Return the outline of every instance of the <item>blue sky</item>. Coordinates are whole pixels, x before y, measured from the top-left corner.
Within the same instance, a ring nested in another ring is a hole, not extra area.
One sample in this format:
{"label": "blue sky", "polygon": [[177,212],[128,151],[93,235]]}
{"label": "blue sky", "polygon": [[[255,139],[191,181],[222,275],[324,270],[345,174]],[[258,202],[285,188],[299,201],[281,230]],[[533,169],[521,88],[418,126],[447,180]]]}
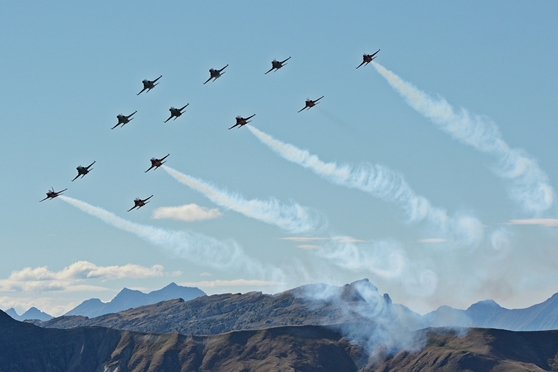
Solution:
{"label": "blue sky", "polygon": [[[58,316],[91,296],[109,301],[123,287],[152,291],[172,282],[201,288],[208,293],[260,291],[271,293],[308,283],[323,282],[339,285],[366,277],[395,300],[423,313],[445,303],[460,308],[490,297],[506,307],[523,307],[544,300],[558,290],[556,172],[558,35],[555,27],[556,3],[522,4],[503,1],[452,3],[438,1],[389,3],[385,2],[226,2],[133,4],[124,2],[38,4],[24,1],[5,5],[0,15],[3,97],[0,101],[2,192],[0,223],[0,308],[15,307],[20,313],[33,305]],[[151,157],[168,155],[167,167],[145,173]],[[67,200],[60,198],[39,203],[49,188],[66,189]],[[164,75],[155,89],[137,96],[143,79],[152,79]],[[131,123],[113,130],[117,115],[138,111]],[[209,69],[227,65],[224,76],[204,85]],[[152,195],[149,205],[127,214],[134,198]],[[91,173],[73,183],[77,166],[96,162]],[[255,114],[250,126],[228,130],[237,117]],[[181,107],[190,103],[182,117],[165,123],[171,106]],[[363,55],[381,49],[375,63],[356,69]],[[273,59],[290,58],[284,69],[265,75]],[[297,114],[307,98],[323,97],[315,108]]]}

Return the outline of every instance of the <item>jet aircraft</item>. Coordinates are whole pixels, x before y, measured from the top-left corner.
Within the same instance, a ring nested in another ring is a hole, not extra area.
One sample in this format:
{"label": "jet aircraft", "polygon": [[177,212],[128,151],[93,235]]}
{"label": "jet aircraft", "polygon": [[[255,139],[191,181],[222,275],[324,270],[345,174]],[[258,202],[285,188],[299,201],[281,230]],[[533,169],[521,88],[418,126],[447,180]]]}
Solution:
{"label": "jet aircraft", "polygon": [[115,129],[118,125],[122,125],[123,126],[133,119],[132,116],[138,111],[134,111],[133,113],[127,116],[121,114],[117,115],[118,123],[113,127],[110,129]]}
{"label": "jet aircraft", "polygon": [[163,76],[161,74],[159,77],[154,80],[148,80],[146,79],[142,81],[144,87],[143,88],[137,95],[139,95],[143,92],[147,90],[148,93],[151,89],[152,89],[157,85],[158,85],[157,81]]}
{"label": "jet aircraft", "polygon": [[60,191],[56,192],[52,187],[51,190],[47,191],[46,194],[48,196],[41,200],[39,201],[41,202],[48,199],[53,199],[57,197],[63,193],[63,192],[67,190],[68,189],[64,189]]}
{"label": "jet aircraft", "polygon": [[323,98],[325,96],[321,96],[321,97],[315,100],[306,99],[305,103],[305,107],[298,111],[299,113],[304,110],[307,109],[309,109],[313,107],[317,104],[319,100]]}
{"label": "jet aircraft", "polygon": [[170,119],[174,117],[174,120],[179,117],[183,114],[183,110],[189,105],[189,103],[179,109],[172,107],[169,109],[170,113],[170,116],[164,123],[168,122]]}
{"label": "jet aircraft", "polygon": [[274,70],[276,71],[281,68],[287,64],[285,62],[289,60],[292,57],[288,57],[288,58],[282,61],[273,60],[271,63],[272,63],[272,68],[265,73],[266,74]]}
{"label": "jet aircraft", "polygon": [[85,175],[89,173],[91,167],[95,162],[95,161],[86,167],[81,166],[81,165],[76,168],[78,172],[78,174],[72,181],[72,182],[76,180],[77,178],[81,176],[83,178]]}
{"label": "jet aircraft", "polygon": [[151,161],[151,165],[149,169],[145,171],[145,173],[154,168],[156,169],[161,166],[166,162],[164,160],[171,154],[169,154],[159,159],[155,158],[151,158],[150,161]]}
{"label": "jet aircraft", "polygon": [[205,84],[211,80],[212,79],[214,79],[214,81],[218,78],[222,76],[222,74],[224,74],[223,70],[227,67],[228,67],[228,64],[222,68],[218,70],[214,69],[211,69],[209,70],[210,76],[204,83]]}
{"label": "jet aircraft", "polygon": [[151,195],[151,196],[145,199],[141,199],[139,198],[134,199],[134,206],[128,210],[128,212],[136,208],[138,208],[138,209],[142,207],[149,202],[147,201],[154,195]]}
{"label": "jet aircraft", "polygon": [[381,50],[379,48],[377,51],[372,54],[363,54],[363,59],[362,63],[358,66],[357,65],[357,69],[363,65],[366,65],[371,62],[376,58],[376,54]]}
{"label": "jet aircraft", "polygon": [[255,116],[255,114],[252,115],[246,118],[239,116],[236,117],[236,124],[229,128],[229,130],[235,127],[240,126],[240,127],[245,125],[249,123],[250,121],[248,120]]}

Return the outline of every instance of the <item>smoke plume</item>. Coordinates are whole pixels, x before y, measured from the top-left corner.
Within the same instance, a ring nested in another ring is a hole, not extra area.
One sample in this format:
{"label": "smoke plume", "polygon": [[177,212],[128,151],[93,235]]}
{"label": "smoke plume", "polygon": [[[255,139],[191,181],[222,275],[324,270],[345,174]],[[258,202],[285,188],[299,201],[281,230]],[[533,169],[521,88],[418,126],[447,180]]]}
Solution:
{"label": "smoke plume", "polygon": [[475,244],[481,241],[484,235],[482,223],[474,217],[466,215],[457,215],[451,218],[444,209],[433,207],[429,201],[424,197],[416,194],[408,185],[401,174],[381,165],[365,164],[355,167],[346,164],[340,165],[334,162],[325,163],[316,156],[311,154],[306,150],[299,149],[293,145],[284,143],[247,124],[248,129],[263,143],[285,159],[310,170],[330,182],[350,188],[355,188],[397,205],[403,209],[411,222],[417,222],[426,220],[436,228],[440,234],[451,237],[455,241],[464,244]]}
{"label": "smoke plume", "polygon": [[259,262],[246,255],[241,247],[233,240],[223,241],[194,232],[182,231],[174,231],[135,223],[119,217],[114,214],[103,209],[69,197],[61,195],[60,199],[101,220],[110,225],[131,233],[145,240],[197,265],[221,270],[233,268],[245,270],[247,274],[262,278],[272,278],[280,283],[285,276],[278,268],[266,267]]}
{"label": "smoke plume", "polygon": [[162,168],[170,175],[180,182],[202,193],[213,202],[222,207],[233,210],[246,216],[278,227],[290,233],[309,233],[318,229],[322,224],[323,220],[318,213],[294,203],[290,205],[285,205],[276,199],[272,198],[266,201],[257,199],[247,200],[238,194],[233,194],[200,180],[177,171],[163,164]]}
{"label": "smoke plume", "polygon": [[453,138],[471,146],[481,152],[490,154],[497,159],[496,175],[511,181],[509,189],[510,198],[520,205],[526,211],[538,214],[550,208],[554,202],[554,192],[547,175],[538,165],[536,160],[522,149],[512,148],[504,141],[498,128],[493,121],[485,117],[471,114],[466,109],[455,110],[443,97],[433,98],[377,63],[372,62],[377,71],[384,77],[393,88],[403,96],[411,107],[430,120],[440,129],[448,134]]}

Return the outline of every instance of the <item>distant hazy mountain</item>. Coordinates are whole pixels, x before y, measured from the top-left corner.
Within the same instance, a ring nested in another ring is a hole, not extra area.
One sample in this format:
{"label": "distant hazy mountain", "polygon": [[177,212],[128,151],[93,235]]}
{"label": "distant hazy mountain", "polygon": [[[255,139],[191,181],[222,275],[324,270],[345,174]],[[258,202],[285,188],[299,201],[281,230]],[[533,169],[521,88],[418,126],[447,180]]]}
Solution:
{"label": "distant hazy mountain", "polygon": [[238,331],[208,336],[197,336],[176,334],[149,334],[98,327],[84,327],[69,329],[47,329],[16,321],[0,311],[0,371],[79,371],[84,372],[149,371],[153,372],[184,371],[309,371],[317,372],[336,371],[352,372],[391,371],[409,372],[414,371],[549,371],[558,368],[558,331],[534,332],[517,332],[489,329],[460,330],[459,334],[438,329],[409,332],[421,340],[420,344],[411,345],[396,353],[385,353],[382,348],[368,350],[365,343],[348,339],[334,328],[319,326],[301,326],[279,327],[247,331]]}
{"label": "distant hazy mountain", "polygon": [[516,331],[530,331],[551,330],[558,329],[558,294],[556,294],[542,303],[523,309],[507,309],[502,307],[495,302],[491,300],[482,301],[472,305],[466,310],[458,310],[447,306],[443,306],[432,312],[424,316],[425,326],[443,327],[448,326],[495,328]]}
{"label": "distant hazy mountain", "polygon": [[34,307],[31,308],[21,315],[18,315],[15,309],[11,308],[6,311],[6,315],[7,314],[14,319],[20,321],[36,319],[43,321],[47,321],[53,318],[53,317],[46,313],[45,313]]}
{"label": "distant hazy mountain", "polygon": [[174,283],[172,283],[159,290],[153,291],[147,294],[137,290],[132,290],[125,288],[120,292],[109,303],[104,303],[96,298],[85,301],[64,315],[68,316],[75,315],[85,316],[91,318],[106,314],[113,313],[150,304],[154,304],[162,301],[181,298],[186,301],[202,296],[207,296],[204,292],[197,288],[193,287],[187,287],[179,286]]}

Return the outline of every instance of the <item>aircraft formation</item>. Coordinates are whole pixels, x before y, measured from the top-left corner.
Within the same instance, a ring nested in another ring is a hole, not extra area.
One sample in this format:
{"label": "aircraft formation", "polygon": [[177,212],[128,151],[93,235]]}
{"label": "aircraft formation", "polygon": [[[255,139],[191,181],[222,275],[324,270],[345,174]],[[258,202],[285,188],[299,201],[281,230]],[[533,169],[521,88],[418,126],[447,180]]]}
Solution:
{"label": "aircraft formation", "polygon": [[[143,89],[137,94],[138,96],[144,92],[147,93],[158,85],[162,75],[153,80],[146,79],[142,81]],[[204,85],[211,81],[215,81],[222,76],[229,65],[227,64],[220,69],[209,69],[210,77],[203,83]],[[170,115],[164,122],[165,123],[172,119],[175,120],[181,116],[189,105],[188,103],[181,108],[169,107]],[[132,120],[137,111],[135,111],[128,115],[119,114],[117,117],[118,122],[110,130],[114,129],[119,126],[123,127]],[[89,174],[95,162],[95,161],[85,167],[80,165],[76,168],[78,173],[71,181],[72,182]],[[170,154],[160,158],[150,158],[151,166],[144,172],[146,173],[153,169],[157,169],[165,163]],[[286,62],[291,59],[290,55],[289,57],[281,61],[275,59],[271,62],[272,66],[265,74],[272,72],[276,72],[287,64]],[[257,114],[253,114],[247,117],[237,116],[235,124],[227,129],[231,130],[236,127],[241,127],[251,122],[251,119]],[[127,211],[129,212],[137,208],[138,209],[146,205],[153,196],[152,195],[144,199],[138,198],[134,198],[134,206]],[[375,59],[380,49],[371,54],[363,54],[363,61],[356,67],[357,69],[364,65],[365,66]],[[39,202],[41,202],[49,199],[53,199],[63,194],[67,189],[56,191],[52,188],[46,192],[46,197]],[[308,110],[316,105],[325,96],[322,96],[314,100],[306,99],[304,107],[297,112]]]}

